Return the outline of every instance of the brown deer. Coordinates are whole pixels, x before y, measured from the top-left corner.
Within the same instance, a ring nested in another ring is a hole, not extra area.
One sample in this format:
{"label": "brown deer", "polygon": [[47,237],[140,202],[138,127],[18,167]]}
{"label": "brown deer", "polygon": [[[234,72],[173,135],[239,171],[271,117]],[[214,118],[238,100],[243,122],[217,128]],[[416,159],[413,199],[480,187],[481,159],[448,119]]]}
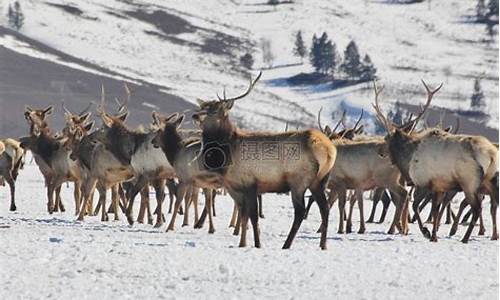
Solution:
{"label": "brown deer", "polygon": [[200,152],[200,159],[205,169],[219,175],[226,189],[239,206],[241,222],[240,247],[246,247],[246,232],[249,216],[252,223],[255,247],[260,247],[260,240],[258,222],[257,195],[262,193],[291,191],[293,207],[295,212],[293,224],[282,248],[289,249],[303,220],[305,211],[304,194],[308,188],[320,207],[323,227],[321,233],[320,246],[323,250],[327,248],[326,242],[329,210],[328,205],[324,192],[327,176],[334,164],[336,156],[336,148],[322,132],[314,129],[303,131],[291,131],[282,133],[244,132],[236,127],[229,119],[229,112],[236,101],[248,95],[261,75],[260,73],[256,80],[251,81],[247,91],[239,96],[232,98],[223,97],[216,100],[207,101],[199,100],[199,108],[193,116],[193,120],[199,124],[202,131],[202,148]]}
{"label": "brown deer", "polygon": [[0,185],[3,185],[4,180],[8,183],[10,190],[11,201],[10,206],[10,211],[16,211],[15,196],[15,185],[19,170],[24,166],[24,160],[25,152],[20,146],[20,142],[10,138],[0,140]]}
{"label": "brown deer", "polygon": [[[474,226],[481,212],[481,202],[480,195],[483,190],[492,197],[492,204],[499,202],[492,181],[498,171],[498,151],[492,143],[482,136],[454,135],[439,129],[425,130],[419,133],[407,133],[391,124],[381,111],[378,100],[379,92],[375,83],[375,99],[374,108],[380,121],[389,133],[385,137],[388,146],[391,160],[399,169],[407,181],[411,181],[417,187],[425,187],[434,193],[433,202],[433,227],[430,241],[437,241],[437,231],[439,224],[439,207],[446,192],[459,189],[463,191],[469,204],[473,210],[473,218],[461,242],[467,243]],[[432,91],[422,80],[427,93],[427,100],[421,111],[413,121],[415,127],[428,108],[435,93],[439,91],[442,85]],[[498,239],[496,224],[496,203],[492,209],[493,229],[492,239]],[[416,210],[417,220],[421,219]]]}
{"label": "brown deer", "polygon": [[[159,227],[163,224],[162,205],[165,195],[164,191],[166,179],[175,177],[175,172],[162,151],[153,147],[152,140],[157,135],[155,131],[149,132],[135,131],[128,128],[123,121],[129,111],[124,112],[122,118],[115,117],[105,112],[104,107],[105,100],[104,91],[102,91],[101,102],[98,112],[103,122],[102,134],[100,136],[100,141],[119,162],[134,173],[134,183],[127,192],[127,196],[128,204],[126,213],[129,224],[133,224],[134,220],[132,215],[133,211],[134,198],[143,189],[147,187],[148,183],[156,183],[155,188],[157,192],[157,219],[155,227]],[[125,84],[127,95],[126,103],[130,97],[130,91]]]}
{"label": "brown deer", "polygon": [[[206,200],[205,205],[206,213],[209,219],[209,233],[214,233],[215,229],[213,225],[212,214],[212,207],[211,203],[213,196],[212,189],[218,188],[222,186],[222,182],[217,174],[205,170],[197,163],[197,159],[201,150],[201,144],[199,139],[187,138],[182,137],[179,129],[185,116],[176,113],[166,117],[154,114],[158,123],[162,125],[156,137],[153,141],[154,146],[162,149],[166,157],[175,170],[175,173],[179,181],[176,192],[176,200],[169,225],[166,231],[174,230],[176,218],[182,199],[187,199],[184,212],[185,218],[188,213],[189,203],[189,197],[185,194],[190,194],[197,198],[199,188],[204,188]],[[186,218],[184,223],[186,225]]]}

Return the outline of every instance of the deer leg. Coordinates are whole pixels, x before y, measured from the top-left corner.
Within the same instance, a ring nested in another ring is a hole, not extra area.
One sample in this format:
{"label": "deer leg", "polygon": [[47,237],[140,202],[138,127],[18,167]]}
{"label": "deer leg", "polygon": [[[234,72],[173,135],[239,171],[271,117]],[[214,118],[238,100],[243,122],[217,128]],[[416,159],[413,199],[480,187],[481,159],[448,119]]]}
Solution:
{"label": "deer leg", "polygon": [[440,219],[439,216],[439,209],[443,199],[444,195],[444,193],[439,192],[435,192],[433,196],[432,203],[431,211],[432,215],[432,220],[433,224],[432,233],[430,241],[433,242],[437,242],[437,232],[439,224]]}
{"label": "deer leg", "polygon": [[481,236],[485,235],[485,230],[482,214],[482,208],[481,211],[479,215],[479,230],[478,235]]}
{"label": "deer leg", "polygon": [[[205,196],[206,194],[206,201],[205,205],[207,209],[207,213],[209,221],[209,228],[208,233],[212,235],[215,231],[215,230],[213,222],[212,201],[213,194],[211,190],[210,189],[206,189]],[[250,211],[246,214],[251,217],[250,212]],[[246,207],[251,208],[251,205]],[[198,191],[196,188],[196,193],[198,193]],[[259,243],[259,248],[260,246],[260,241]],[[255,230],[254,233],[255,235]]]}
{"label": "deer leg", "polygon": [[198,223],[200,219],[199,214],[198,199],[199,201],[199,193],[196,193],[193,198],[192,200],[192,204],[194,209],[195,215],[195,219],[194,221],[196,225]]}
{"label": "deer leg", "polygon": [[155,194],[157,202],[157,207],[156,212],[157,210],[156,222],[154,226],[154,228],[158,228],[162,226],[163,224],[163,214],[162,207],[165,197],[165,184],[163,180],[157,180],[155,183]]}
{"label": "deer leg", "polygon": [[75,203],[75,216],[77,216],[78,215],[80,210],[82,197],[81,193],[82,189],[82,182],[79,180],[74,182],[74,194],[73,192]]}
{"label": "deer leg", "polygon": [[363,191],[361,190],[356,190],[355,193],[356,193],[355,196],[357,198],[359,211],[360,215],[360,227],[358,231],[358,234],[362,234],[366,231],[364,218],[363,197]]}
{"label": "deer leg", "polygon": [[108,215],[106,209],[106,188],[102,186],[98,186],[99,198],[99,202],[102,209],[101,210],[101,221],[107,221],[109,220]]}
{"label": "deer leg", "polygon": [[451,203],[449,203],[446,207],[446,217],[445,224],[451,224],[452,222],[452,212]]}
{"label": "deer leg", "polygon": [[472,212],[472,208],[469,208],[469,210],[467,212],[463,217],[460,223],[462,225],[466,225],[468,220],[469,220],[471,216],[473,211]]}
{"label": "deer leg", "polygon": [[147,185],[148,181],[146,177],[144,176],[139,176],[137,179],[136,183],[132,185],[132,187],[128,189],[126,193],[126,197],[128,200],[128,204],[126,214],[127,220],[130,225],[133,225],[134,221],[133,214],[133,207],[135,198],[138,193]]}
{"label": "deer leg", "polygon": [[48,197],[47,207],[49,214],[52,214],[54,211],[54,205],[53,200],[54,188],[52,183],[50,182],[47,186],[47,199]]}
{"label": "deer leg", "polygon": [[[344,217],[346,197],[346,191],[343,187],[338,190],[337,194],[339,198],[338,209],[339,207],[339,220],[338,233],[343,235],[344,231]],[[331,189],[330,194],[330,200],[334,195],[334,189]]]}
{"label": "deer leg", "polygon": [[349,196],[349,212],[346,224],[346,233],[351,233],[352,231],[352,219],[353,209],[356,202],[356,198],[353,193],[350,193]]}
{"label": "deer leg", "polygon": [[[318,205],[320,211],[322,222],[321,228],[320,247],[322,250],[326,250],[327,248],[328,223],[330,207],[325,196],[324,188],[328,177],[327,175],[318,188],[312,188],[310,189]],[[304,202],[302,199],[302,205]]]}
{"label": "deer leg", "polygon": [[376,223],[380,224],[384,222],[387,214],[390,203],[393,201],[392,197],[389,196],[385,189],[382,191],[381,198],[383,206],[382,213],[378,222]]}
{"label": "deer leg", "polygon": [[[282,248],[285,249],[289,249],[303,220],[305,212],[305,205],[304,196],[305,190],[292,190],[292,201],[294,209],[294,218],[293,223],[287,238]],[[322,224],[325,225],[327,224]],[[242,234],[243,236],[243,231]]]}
{"label": "deer leg", "polygon": [[187,188],[185,184],[181,182],[180,182],[177,187],[176,196],[176,200],[170,223],[169,224],[167,228],[167,231],[173,231],[175,228],[175,220],[178,212],[181,205],[181,203],[184,198]]}
{"label": "deer leg", "polygon": [[172,213],[172,210],[174,202],[174,197],[176,188],[176,184],[174,180],[172,179],[168,179],[166,183],[168,191],[169,199],[169,208],[168,212],[169,214]]}
{"label": "deer leg", "polygon": [[192,199],[195,187],[192,184],[188,189],[184,198],[185,203],[184,206],[185,209],[183,218],[183,222],[182,227],[189,225],[189,211],[192,203]]}
{"label": "deer leg", "polygon": [[[263,213],[262,195],[263,194],[259,194],[258,197],[258,212],[259,218],[265,218],[264,214]],[[306,217],[307,215],[307,211],[305,215]]]}
{"label": "deer leg", "polygon": [[111,205],[113,209],[114,219],[116,221],[120,220],[119,219],[119,196],[118,185],[114,185],[111,189],[112,203]]}
{"label": "deer leg", "polygon": [[449,233],[449,236],[451,236],[455,235],[458,228],[460,217],[468,203],[466,199],[463,199],[460,204],[458,212],[453,221],[453,223]]}
{"label": "deer leg", "polygon": [[15,196],[15,181],[13,177],[11,172],[9,171],[4,177],[8,184],[10,189],[10,197],[11,199],[9,211],[16,211]]}
{"label": "deer leg", "polygon": [[84,217],[87,212],[86,208],[88,207],[89,200],[93,195],[93,191],[97,181],[96,179],[87,179],[84,183],[83,185],[82,192],[83,201],[77,221],[83,221]]}
{"label": "deer leg", "polygon": [[424,236],[425,238],[430,239],[431,237],[430,231],[426,228],[421,219],[420,214],[420,205],[421,201],[425,198],[425,192],[420,188],[416,188],[414,194],[414,199],[412,207],[413,208],[414,216],[418,224],[419,228],[421,232]]}
{"label": "deer leg", "polygon": [[368,219],[366,222],[369,223],[373,223],[376,211],[377,206],[379,201],[380,201],[381,195],[383,191],[383,189],[382,188],[378,188],[374,190],[372,200],[372,207],[369,218]]}
{"label": "deer leg", "polygon": [[[256,191],[254,188],[252,195],[246,195],[248,196],[248,200],[249,206],[248,204],[249,211],[248,211],[250,219],[252,224],[254,240],[254,244],[255,248],[261,248],[260,237],[260,230],[258,222],[259,220],[259,206],[258,197],[261,195],[257,195]],[[252,200],[251,197],[255,197]]]}
{"label": "deer leg", "polygon": [[230,227],[235,227],[238,211],[238,207],[236,203],[234,203],[233,206],[232,216],[230,222],[229,227],[232,228]]}
{"label": "deer leg", "polygon": [[144,217],[146,213],[147,202],[149,202],[149,195],[145,188],[143,188],[140,192],[141,199],[140,206],[138,214],[136,221],[141,224],[145,223],[144,222]]}
{"label": "deer leg", "polygon": [[395,205],[396,207],[392,223],[388,232],[388,234],[394,234],[395,228],[397,228],[400,233],[404,233],[402,228],[401,226],[401,222],[402,210],[407,193],[407,192],[403,187],[398,184],[391,187],[390,188],[391,191],[394,195]]}
{"label": "deer leg", "polygon": [[314,200],[312,196],[311,195],[308,199],[308,201],[305,212],[304,219],[307,219],[309,212],[311,207],[314,202]]}
{"label": "deer leg", "polygon": [[494,191],[493,193],[497,194],[494,196],[490,196],[490,209],[492,224],[492,233],[491,240],[498,240],[499,237],[497,229],[497,216],[498,198],[498,190]]}
{"label": "deer leg", "polygon": [[213,217],[216,217],[215,203],[216,191],[212,189],[211,189],[207,191],[211,193],[211,201],[212,207]]}
{"label": "deer leg", "polygon": [[468,241],[475,225],[478,219],[481,212],[481,202],[479,196],[475,193],[465,192],[467,201],[468,201],[470,206],[471,206],[472,212],[472,219],[468,226],[467,230],[462,240],[463,243],[468,243]]}
{"label": "deer leg", "polygon": [[[212,195],[211,189],[205,189],[207,188],[203,189],[203,194],[205,198],[205,204],[201,215],[195,223],[194,228],[199,229],[203,227],[205,221],[208,214],[208,208],[207,204],[211,203],[209,198],[211,194]],[[197,187],[196,190],[196,203],[198,203],[199,191]]]}
{"label": "deer leg", "polygon": [[236,224],[235,228],[234,229],[232,234],[236,236],[238,236],[240,232],[241,226],[241,207],[238,207],[237,211]]}

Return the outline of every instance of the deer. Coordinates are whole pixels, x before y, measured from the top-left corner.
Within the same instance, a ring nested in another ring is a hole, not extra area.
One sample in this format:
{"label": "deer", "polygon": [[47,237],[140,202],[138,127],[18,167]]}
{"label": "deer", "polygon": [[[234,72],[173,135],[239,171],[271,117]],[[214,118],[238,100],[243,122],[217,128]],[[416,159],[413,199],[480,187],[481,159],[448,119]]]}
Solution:
{"label": "deer", "polygon": [[[212,207],[211,203],[214,193],[211,191],[222,186],[222,182],[217,174],[207,171],[200,167],[196,161],[201,150],[201,144],[198,139],[188,138],[183,138],[180,132],[180,127],[184,119],[184,115],[176,113],[170,115],[166,117],[154,112],[153,114],[158,123],[162,125],[153,141],[154,147],[161,149],[174,169],[179,182],[177,186],[176,195],[176,200],[169,225],[168,224],[167,231],[171,231],[175,229],[175,224],[176,216],[179,210],[182,199],[187,198],[186,194],[190,194],[197,198],[199,188],[203,188],[205,192],[205,209],[209,219],[209,233],[215,233],[212,216]],[[189,200],[186,200],[184,215],[185,219],[184,224],[186,224],[186,214],[188,216]],[[200,228],[200,223],[194,226]]]}
{"label": "deer", "polygon": [[239,247],[246,247],[246,233],[249,217],[252,224],[255,248],[261,248],[258,220],[257,195],[263,193],[290,192],[294,209],[294,221],[287,238],[282,248],[289,249],[304,218],[305,209],[304,194],[306,190],[310,190],[320,208],[321,217],[323,222],[320,241],[320,248],[324,250],[328,248],[326,242],[329,212],[328,205],[324,192],[328,173],[334,165],[336,157],[336,149],[325,134],[318,130],[313,129],[302,131],[290,131],[283,133],[246,132],[236,127],[229,118],[229,113],[236,100],[247,97],[263,73],[259,73],[255,80],[251,80],[248,89],[239,96],[227,98],[224,91],[224,98],[218,96],[216,100],[206,100],[198,99],[199,108],[195,112],[192,117],[202,130],[202,147],[199,158],[205,170],[218,174],[228,192],[237,204],[239,208],[241,228]]}
{"label": "deer", "polygon": [[[115,117],[107,113],[104,109],[105,104],[104,87],[102,87],[101,96],[101,103],[98,108],[98,112],[103,122],[102,134],[100,136],[100,141],[119,162],[133,172],[134,176],[134,183],[127,192],[127,197],[128,203],[126,213],[127,220],[131,226],[135,222],[132,215],[133,211],[134,198],[142,189],[146,188],[149,182],[154,183],[157,194],[157,219],[154,226],[159,227],[163,224],[162,205],[165,195],[164,191],[166,179],[175,177],[175,172],[162,151],[153,147],[151,141],[156,135],[155,131],[147,132],[132,130],[125,125],[124,120],[129,111],[124,111],[121,117]],[[125,103],[129,100],[131,92],[125,83],[125,89],[127,93],[127,99]]]}
{"label": "deer", "polygon": [[[433,226],[431,235],[425,235],[433,242],[437,242],[437,232],[439,225],[439,206],[442,202],[446,192],[457,190],[462,190],[473,211],[472,221],[462,239],[463,244],[468,242],[474,226],[481,212],[481,203],[480,194],[484,192],[490,195],[492,206],[493,231],[492,239],[498,239],[498,234],[496,226],[496,210],[498,202],[498,194],[495,190],[492,181],[498,171],[498,151],[492,143],[482,136],[462,135],[456,135],[434,128],[414,133],[414,129],[430,105],[434,95],[441,89],[442,83],[436,89],[430,89],[426,83],[422,80],[427,93],[427,100],[420,112],[413,120],[413,129],[406,133],[392,124],[381,111],[378,98],[381,91],[374,81],[375,99],[373,106],[377,117],[387,131],[386,140],[391,161],[396,166],[407,181],[411,181],[416,187],[426,188],[434,193],[432,210],[433,216]],[[418,222],[421,223],[418,208],[414,207]]]}
{"label": "deer", "polygon": [[24,163],[25,152],[23,148],[20,147],[20,142],[10,138],[0,140],[0,184],[3,185],[5,180],[9,186],[10,190],[10,197],[11,201],[9,211],[16,211],[17,209],[15,202],[15,191],[16,181],[19,171],[23,167]]}

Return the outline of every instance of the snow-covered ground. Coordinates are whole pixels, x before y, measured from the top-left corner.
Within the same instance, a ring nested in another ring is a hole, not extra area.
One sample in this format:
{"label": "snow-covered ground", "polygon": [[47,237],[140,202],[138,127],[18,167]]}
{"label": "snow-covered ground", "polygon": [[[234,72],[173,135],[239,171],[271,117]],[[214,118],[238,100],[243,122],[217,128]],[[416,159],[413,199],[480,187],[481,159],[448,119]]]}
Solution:
{"label": "snow-covered ground", "polygon": [[[286,120],[309,126],[313,124],[317,111],[323,106],[323,118],[328,121],[343,102],[350,109],[349,113],[355,118],[360,107],[371,113],[372,91],[361,85],[333,91],[324,87],[293,87],[279,84],[282,80],[298,73],[312,71],[309,64],[295,65],[299,60],[292,55],[293,34],[301,29],[309,46],[313,32],[319,35],[325,30],[336,44],[341,54],[350,40],[356,40],[362,55],[369,53],[376,67],[382,83],[386,86],[384,100],[392,103],[397,100],[417,104],[423,101],[424,92],[419,79],[424,78],[433,86],[442,81],[446,84],[434,101],[434,105],[454,109],[469,110],[474,77],[480,76],[485,94],[490,127],[498,128],[498,40],[489,42],[483,25],[471,23],[476,1],[452,0],[428,1],[410,5],[392,4],[388,1],[367,1],[295,0],[293,4],[283,4],[274,9],[261,0],[248,0],[220,1],[214,0],[172,1],[154,0],[120,1],[85,0],[75,1],[55,0],[50,2],[29,0],[22,3],[27,18],[21,33],[64,52],[126,76],[172,88],[171,92],[192,102],[199,97],[211,98],[225,86],[229,93],[237,93],[246,87],[248,75],[232,67],[248,48],[253,48],[256,60],[255,69],[263,68],[258,45],[261,38],[271,39],[275,57],[274,68],[264,70],[263,81],[246,100],[238,102],[234,113],[246,127],[262,129],[283,128]],[[160,11],[169,15],[164,17],[174,23],[164,28],[134,15],[136,11],[147,12]],[[205,50],[215,43],[231,43],[232,39],[239,40],[229,50],[229,55]],[[2,45],[28,52],[24,46],[10,41],[0,41]],[[70,5],[74,13],[52,4]],[[2,9],[6,10],[8,1],[4,1]]]}
{"label": "snow-covered ground", "polygon": [[[334,297],[340,299],[498,299],[499,291],[498,242],[489,241],[491,226],[489,214],[489,202],[484,202],[487,236],[478,237],[476,228],[469,244],[465,245],[458,241],[466,228],[460,227],[457,237],[447,238],[449,225],[441,225],[439,243],[432,243],[422,237],[415,224],[411,224],[409,236],[387,235],[388,220],[383,224],[367,224],[367,233],[342,235],[336,233],[338,214],[336,209],[332,210],[327,251],[319,250],[319,234],[314,232],[319,223],[319,213],[314,206],[308,219],[304,222],[291,250],[280,250],[292,221],[293,209],[288,196],[264,195],[264,207],[265,219],[260,219],[263,248],[238,248],[238,237],[233,236],[228,226],[233,202],[229,197],[219,196],[216,201],[215,234],[209,235],[206,228],[198,230],[178,225],[175,232],[164,233],[165,228],[155,229],[148,225],[135,224],[132,228],[124,220],[101,223],[98,217],[89,217],[82,223],[76,222],[73,215],[72,190],[64,186],[63,199],[67,209],[66,213],[47,214],[42,177],[34,163],[28,163],[20,174],[17,186],[17,212],[8,212],[9,195],[7,188],[0,188],[0,299],[76,299],[147,298],[190,299],[194,297],[214,299],[245,299],[258,298],[293,299]],[[366,201],[367,214],[372,202]],[[358,227],[356,212],[354,228]]]}

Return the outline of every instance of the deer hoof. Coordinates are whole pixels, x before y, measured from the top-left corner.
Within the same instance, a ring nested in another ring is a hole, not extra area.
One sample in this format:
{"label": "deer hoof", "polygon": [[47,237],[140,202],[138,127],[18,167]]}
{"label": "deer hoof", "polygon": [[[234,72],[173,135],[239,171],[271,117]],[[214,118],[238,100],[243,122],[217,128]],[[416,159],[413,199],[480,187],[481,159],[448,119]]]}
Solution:
{"label": "deer hoof", "polygon": [[11,205],[10,207],[10,211],[16,211],[17,209],[15,205]]}
{"label": "deer hoof", "polygon": [[366,230],[365,228],[360,228],[358,232],[358,234],[364,234]]}
{"label": "deer hoof", "polygon": [[180,226],[183,227],[188,226],[190,224],[184,223]]}
{"label": "deer hoof", "polygon": [[134,221],[132,217],[131,216],[127,216],[127,220],[129,224],[129,225],[133,225],[134,223]]}
{"label": "deer hoof", "polygon": [[339,229],[337,232],[339,234],[344,234],[344,231]]}
{"label": "deer hoof", "polygon": [[455,226],[454,226],[450,229],[449,236],[451,236],[455,235],[457,231],[457,227]]}
{"label": "deer hoof", "polygon": [[214,228],[210,228],[208,232],[210,234],[211,234],[215,233],[215,229]]}
{"label": "deer hoof", "polygon": [[438,240],[436,236],[434,236],[430,238],[430,241],[433,242],[437,242]]}
{"label": "deer hoof", "polygon": [[494,234],[491,236],[491,240],[498,240],[499,238],[499,236],[497,232],[496,234]]}
{"label": "deer hoof", "polygon": [[422,230],[422,232],[425,238],[430,239],[431,239],[431,235],[429,230],[428,229],[424,227]]}
{"label": "deer hoof", "polygon": [[485,229],[483,228],[481,228],[478,233],[479,236],[484,236],[485,234]]}
{"label": "deer hoof", "polygon": [[464,238],[461,240],[462,243],[467,244],[468,243],[468,239]]}
{"label": "deer hoof", "polygon": [[163,224],[163,222],[158,222],[152,227],[157,228],[158,228],[162,226]]}

